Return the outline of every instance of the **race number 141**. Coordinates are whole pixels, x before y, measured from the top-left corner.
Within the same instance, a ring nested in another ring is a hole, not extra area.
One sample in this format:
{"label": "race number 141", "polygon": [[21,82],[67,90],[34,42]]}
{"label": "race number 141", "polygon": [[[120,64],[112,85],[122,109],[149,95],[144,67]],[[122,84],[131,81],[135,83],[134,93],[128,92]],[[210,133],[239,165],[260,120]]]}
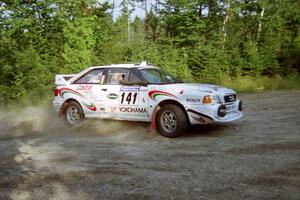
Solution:
{"label": "race number 141", "polygon": [[137,93],[135,92],[123,92],[121,95],[121,104],[125,104],[129,105],[133,104],[134,106],[137,102]]}

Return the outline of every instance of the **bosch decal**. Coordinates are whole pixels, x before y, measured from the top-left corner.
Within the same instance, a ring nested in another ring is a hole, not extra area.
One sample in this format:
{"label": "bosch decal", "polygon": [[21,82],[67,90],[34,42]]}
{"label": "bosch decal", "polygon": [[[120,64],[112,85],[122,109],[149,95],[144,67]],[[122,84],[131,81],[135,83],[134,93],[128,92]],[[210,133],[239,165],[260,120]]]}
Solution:
{"label": "bosch decal", "polygon": [[186,101],[190,103],[196,103],[201,102],[201,99],[191,98],[187,98]]}

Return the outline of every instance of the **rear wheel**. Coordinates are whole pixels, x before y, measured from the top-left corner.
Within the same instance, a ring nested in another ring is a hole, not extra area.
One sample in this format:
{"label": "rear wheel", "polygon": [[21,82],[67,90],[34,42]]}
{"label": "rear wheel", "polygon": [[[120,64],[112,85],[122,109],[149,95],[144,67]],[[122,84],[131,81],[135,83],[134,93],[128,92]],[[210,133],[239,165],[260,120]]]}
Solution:
{"label": "rear wheel", "polygon": [[186,116],[184,112],[179,106],[171,104],[166,104],[168,105],[165,105],[158,111],[156,120],[158,131],[163,135],[172,138],[177,137],[185,131],[187,127],[187,120]]}
{"label": "rear wheel", "polygon": [[69,126],[74,126],[80,123],[84,118],[84,114],[82,108],[77,102],[73,101],[69,102],[71,103],[67,103],[64,109],[64,116],[65,120]]}

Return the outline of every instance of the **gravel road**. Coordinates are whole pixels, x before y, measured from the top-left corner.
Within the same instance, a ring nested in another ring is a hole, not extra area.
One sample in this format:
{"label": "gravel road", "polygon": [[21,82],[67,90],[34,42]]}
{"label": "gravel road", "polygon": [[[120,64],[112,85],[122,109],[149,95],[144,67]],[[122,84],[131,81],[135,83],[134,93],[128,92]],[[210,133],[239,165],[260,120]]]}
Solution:
{"label": "gravel road", "polygon": [[93,120],[84,122],[81,127],[68,129],[56,118],[49,108],[30,107],[19,110],[1,110],[0,115],[0,199],[68,199],[72,200],[83,199],[235,199],[273,199],[300,199],[300,91],[281,91],[239,95],[244,102],[244,116],[241,120],[225,125],[212,125],[191,127],[183,137],[172,139],[165,138],[150,130],[148,124]]}

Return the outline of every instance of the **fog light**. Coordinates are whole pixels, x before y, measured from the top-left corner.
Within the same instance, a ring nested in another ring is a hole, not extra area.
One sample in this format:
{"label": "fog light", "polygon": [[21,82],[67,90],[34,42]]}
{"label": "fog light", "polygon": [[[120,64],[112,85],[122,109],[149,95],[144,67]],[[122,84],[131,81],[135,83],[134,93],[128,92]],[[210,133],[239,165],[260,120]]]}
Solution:
{"label": "fog light", "polygon": [[238,110],[241,111],[242,111],[242,101],[240,101],[238,106]]}
{"label": "fog light", "polygon": [[226,115],[226,106],[225,105],[221,105],[220,107],[219,105],[218,112],[218,116],[223,117]]}

